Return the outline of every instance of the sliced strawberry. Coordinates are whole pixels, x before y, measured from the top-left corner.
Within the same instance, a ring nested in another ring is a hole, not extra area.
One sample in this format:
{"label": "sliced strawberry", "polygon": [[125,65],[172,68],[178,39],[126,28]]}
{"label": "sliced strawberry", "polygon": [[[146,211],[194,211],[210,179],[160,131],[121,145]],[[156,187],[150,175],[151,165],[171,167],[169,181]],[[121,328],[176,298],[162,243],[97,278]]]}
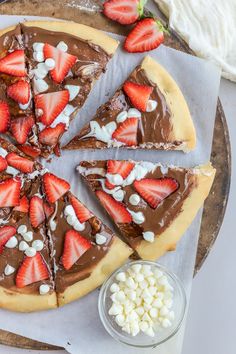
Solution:
{"label": "sliced strawberry", "polygon": [[11,130],[12,134],[16,140],[19,144],[25,144],[27,140],[28,136],[31,131],[33,126],[34,126],[34,120],[33,116],[28,116],[24,117],[20,117],[12,120],[11,123]]}
{"label": "sliced strawberry", "polygon": [[33,283],[48,279],[49,277],[49,272],[47,267],[40,253],[37,252],[35,256],[31,257],[25,257],[19,269],[18,270],[16,277],[16,285],[18,288],[22,288]]}
{"label": "sliced strawberry", "polygon": [[127,118],[123,123],[122,122],[114,132],[112,136],[112,138],[123,143],[127,146],[136,146],[137,144],[137,138],[138,122],[138,118]]}
{"label": "sliced strawberry", "polygon": [[51,125],[56,118],[64,109],[69,101],[69,91],[67,90],[63,90],[61,91],[53,92],[49,93],[36,95],[34,99],[35,103],[36,109],[41,110],[44,114],[40,115],[39,119],[44,125],[49,126]]}
{"label": "sliced strawberry", "polygon": [[5,180],[2,182],[0,182],[0,207],[11,207],[18,206],[20,203],[20,196],[21,180],[18,178],[12,178]]}
{"label": "sliced strawberry", "polygon": [[62,263],[65,269],[68,270],[72,267],[81,256],[92,247],[91,243],[85,238],[79,234],[80,233],[74,230],[69,230],[68,232],[67,230],[65,237],[64,248],[62,258]]}
{"label": "sliced strawberry", "polygon": [[164,40],[164,28],[161,23],[151,18],[145,18],[137,23],[137,24],[131,31],[128,35],[125,41],[124,45],[124,49],[129,52],[143,52],[151,50],[157,48]]}
{"label": "sliced strawberry", "polygon": [[126,94],[129,98],[133,106],[139,110],[145,112],[150,95],[153,91],[153,87],[145,85],[141,85],[133,82],[128,81],[127,80],[123,86],[123,89]]}
{"label": "sliced strawberry", "polygon": [[123,204],[122,203],[117,201],[111,196],[105,192],[101,190],[97,191],[96,190],[96,194],[99,199],[101,203],[108,213],[113,218],[116,223],[128,223],[132,222],[132,218],[130,214]]}
{"label": "sliced strawberry", "polygon": [[175,179],[166,177],[167,178],[153,179],[147,179],[137,180],[134,182],[134,186],[137,191],[140,195],[152,208],[156,208],[161,202],[163,200],[166,198],[178,189],[179,185],[177,181]]}
{"label": "sliced strawberry", "polygon": [[11,226],[4,226],[0,227],[0,254],[1,254],[5,245],[11,237],[15,235],[17,231],[15,227]]}
{"label": "sliced strawberry", "polygon": [[6,156],[6,158],[8,165],[13,167],[24,173],[29,173],[33,172],[34,168],[34,162],[26,158],[20,156],[16,153],[12,152]]}
{"label": "sliced strawberry", "polygon": [[52,146],[56,145],[62,134],[64,133],[66,128],[65,124],[61,123],[60,123],[55,126],[57,127],[52,128],[50,127],[46,128],[39,133],[39,141],[44,145]]}
{"label": "sliced strawberry", "polygon": [[1,59],[0,62],[0,72],[6,74],[15,76],[19,77],[22,77],[26,75],[25,62],[24,50],[15,50]]}
{"label": "sliced strawberry", "polygon": [[146,1],[140,0],[109,0],[104,3],[104,8],[103,12],[105,16],[111,19],[120,23],[121,24],[131,24],[135,22],[142,16],[143,12],[143,8]]}
{"label": "sliced strawberry", "polygon": [[23,81],[19,81],[8,87],[7,92],[8,96],[17,102],[24,105],[28,103],[30,98],[30,86],[28,82],[21,80]]}
{"label": "sliced strawberry", "polygon": [[38,148],[34,146],[28,145],[29,144],[25,145],[17,145],[17,148],[25,154],[33,158],[34,158],[38,157],[41,153],[41,150]]}
{"label": "sliced strawberry", "polygon": [[17,211],[24,213],[28,213],[29,209],[29,202],[26,196],[24,196],[20,199],[20,203],[19,206],[13,207],[15,208],[12,210]]}
{"label": "sliced strawberry", "polygon": [[41,198],[37,196],[33,196],[30,200],[30,212],[29,210],[30,219],[31,223],[34,228],[38,227],[45,219],[44,207],[42,198]]}
{"label": "sliced strawberry", "polygon": [[43,177],[43,182],[46,195],[47,199],[50,203],[54,203],[70,189],[70,184],[66,181],[50,173],[46,173]]}
{"label": "sliced strawberry", "polygon": [[6,170],[8,165],[6,159],[1,156],[0,157],[0,172],[2,172]]}
{"label": "sliced strawberry", "polygon": [[47,202],[45,202],[43,203],[44,211],[46,218],[47,219],[52,215],[55,209],[53,205],[52,205]]}
{"label": "sliced strawberry", "polygon": [[[129,161],[128,161],[109,160],[108,159],[107,166],[107,173],[110,174],[118,174],[122,176],[124,180],[125,179],[126,179],[134,167],[134,163]],[[107,188],[109,189],[113,189],[115,186],[106,179],[105,183]]]}
{"label": "sliced strawberry", "polygon": [[75,197],[73,196],[70,197],[70,202],[72,205],[74,209],[75,213],[77,217],[81,224],[85,222],[93,216],[91,212]]}
{"label": "sliced strawberry", "polygon": [[61,152],[60,145],[58,142],[54,147],[53,150],[54,154],[58,157],[62,156],[61,155]]}
{"label": "sliced strawberry", "polygon": [[57,83],[61,83],[77,60],[77,57],[73,55],[67,53],[46,43],[43,50],[45,59],[51,58],[54,59],[55,63],[55,68],[49,71],[53,80]]}
{"label": "sliced strawberry", "polygon": [[5,133],[8,129],[10,121],[10,114],[9,107],[7,103],[7,102],[0,100],[0,133]]}

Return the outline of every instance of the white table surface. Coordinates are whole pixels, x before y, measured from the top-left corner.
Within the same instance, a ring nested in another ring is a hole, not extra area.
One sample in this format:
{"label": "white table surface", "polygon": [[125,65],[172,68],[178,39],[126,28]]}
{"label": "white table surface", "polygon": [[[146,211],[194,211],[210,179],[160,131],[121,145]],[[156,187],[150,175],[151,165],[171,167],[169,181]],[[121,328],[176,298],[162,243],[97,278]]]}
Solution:
{"label": "white table surface", "polygon": [[[230,196],[223,224],[220,231],[218,238],[212,250],[203,267],[194,280],[190,305],[182,354],[235,354],[236,348],[235,340],[236,318],[236,308],[235,304],[236,294],[236,278],[235,274],[236,266],[236,234],[234,224],[236,216],[235,209],[236,201],[236,85],[223,79],[221,83],[220,92],[220,98],[225,112],[230,134],[232,153],[232,175]],[[43,351],[23,350],[0,345],[0,354],[26,354],[31,353],[36,354],[40,353],[49,354],[65,354],[65,351]],[[141,354],[141,350],[137,349],[137,354]],[[151,0],[148,7],[152,7]]]}

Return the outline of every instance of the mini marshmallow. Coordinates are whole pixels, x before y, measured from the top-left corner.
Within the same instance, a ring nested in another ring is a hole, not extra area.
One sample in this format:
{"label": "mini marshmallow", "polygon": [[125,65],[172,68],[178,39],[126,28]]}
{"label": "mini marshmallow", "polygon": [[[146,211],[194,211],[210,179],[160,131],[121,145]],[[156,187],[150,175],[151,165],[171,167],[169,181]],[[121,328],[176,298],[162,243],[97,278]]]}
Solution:
{"label": "mini marshmallow", "polygon": [[67,205],[64,210],[65,215],[74,215],[74,207],[73,209],[72,205]]}
{"label": "mini marshmallow", "polygon": [[67,44],[63,41],[60,41],[57,46],[57,50],[58,49],[64,52],[67,52],[68,48]]}
{"label": "mini marshmallow", "polygon": [[109,312],[107,312],[111,315],[117,315],[122,313],[123,309],[121,305],[117,304],[113,304],[109,310]]}
{"label": "mini marshmallow", "polygon": [[39,52],[33,52],[33,57],[35,61],[39,62],[43,62],[44,60],[44,55],[42,51],[37,51]]}
{"label": "mini marshmallow", "polygon": [[32,247],[35,248],[36,251],[41,251],[43,249],[44,245],[42,241],[40,240],[34,240],[32,244]]}
{"label": "mini marshmallow", "polygon": [[35,51],[39,51],[40,52],[41,51],[42,52],[44,47],[44,43],[36,42],[33,44],[33,50]]}
{"label": "mini marshmallow", "polygon": [[137,194],[132,194],[129,198],[130,205],[131,204],[135,206],[139,204],[141,199],[139,195]]}
{"label": "mini marshmallow", "polygon": [[19,250],[21,251],[25,251],[29,246],[25,241],[21,241],[19,244]]}
{"label": "mini marshmallow", "polygon": [[122,189],[120,189],[116,191],[112,194],[114,199],[121,202],[122,201],[123,201],[125,193]]}
{"label": "mini marshmallow", "polygon": [[45,61],[45,66],[47,70],[51,70],[55,68],[55,60],[51,58],[47,58]]}
{"label": "mini marshmallow", "polygon": [[123,272],[119,272],[116,276],[116,280],[120,281],[124,281],[122,282],[126,281],[126,274]]}
{"label": "mini marshmallow", "polygon": [[163,302],[159,299],[155,299],[152,304],[154,307],[158,308],[162,308],[163,304]]}
{"label": "mini marshmallow", "polygon": [[80,90],[80,86],[76,85],[65,85],[65,87],[69,92],[69,101],[70,101],[74,100],[77,95],[79,94]]}
{"label": "mini marshmallow", "polygon": [[135,280],[138,282],[142,282],[144,279],[144,275],[142,273],[138,273],[135,277]]}
{"label": "mini marshmallow", "polygon": [[139,225],[140,224],[142,224],[145,220],[144,214],[141,212],[135,212],[131,210],[128,209],[128,210],[132,217],[133,222]]}
{"label": "mini marshmallow", "polygon": [[130,108],[128,111],[127,116],[128,118],[135,117],[140,118],[141,116],[141,112],[138,110],[134,108]]}
{"label": "mini marshmallow", "polygon": [[125,319],[124,315],[120,314],[118,314],[115,318],[116,323],[121,327],[125,324]]}
{"label": "mini marshmallow", "polygon": [[155,236],[153,232],[149,231],[145,231],[147,232],[143,232],[143,236],[144,240],[146,240],[148,242],[153,243],[154,241]]}
{"label": "mini marshmallow", "polygon": [[47,76],[48,72],[46,67],[44,63],[40,63],[36,66],[38,67],[34,70],[34,74],[37,79],[43,79]]}
{"label": "mini marshmallow", "polygon": [[143,307],[139,306],[141,307],[137,307],[135,311],[136,311],[136,312],[139,316],[143,316],[145,311]]}
{"label": "mini marshmallow", "polygon": [[121,123],[125,121],[126,120],[128,115],[127,111],[123,111],[119,113],[116,118],[117,123]]}
{"label": "mini marshmallow", "polygon": [[4,274],[7,276],[13,274],[15,272],[15,268],[11,266],[8,264],[7,264],[4,270]]}
{"label": "mini marshmallow", "polygon": [[123,177],[119,174],[107,174],[106,176],[109,182],[115,185],[121,185],[123,182]]}
{"label": "mini marshmallow", "polygon": [[34,89],[36,92],[37,93],[41,93],[47,91],[49,87],[47,83],[42,79],[36,79],[35,77],[34,82]]}
{"label": "mini marshmallow", "polygon": [[151,308],[149,312],[150,317],[153,318],[157,318],[158,316],[158,310],[155,308]]}
{"label": "mini marshmallow", "polygon": [[117,283],[113,283],[110,287],[110,291],[113,293],[115,293],[119,291],[120,289],[119,285]]}
{"label": "mini marshmallow", "polygon": [[150,112],[154,111],[157,107],[157,101],[153,100],[148,100],[146,108],[146,112]]}
{"label": "mini marshmallow", "polygon": [[36,249],[32,247],[28,247],[25,251],[25,255],[28,257],[34,257],[36,254]]}
{"label": "mini marshmallow", "polygon": [[140,264],[135,264],[131,266],[132,271],[137,274],[139,274],[140,270],[141,272],[142,265]]}
{"label": "mini marshmallow", "polygon": [[33,239],[33,232],[31,231],[26,232],[23,236],[24,240],[28,242],[31,242]]}
{"label": "mini marshmallow", "polygon": [[79,220],[77,220],[72,224],[74,225],[72,225],[75,230],[78,231],[83,231],[85,228],[85,224],[84,223],[80,223]]}
{"label": "mini marshmallow", "polygon": [[137,286],[137,284],[135,283],[133,278],[129,277],[126,281],[126,285],[131,289],[135,289]]}
{"label": "mini marshmallow", "polygon": [[122,291],[118,291],[120,292],[117,292],[115,297],[117,301],[121,303],[125,302],[126,298],[126,296],[124,292]]}
{"label": "mini marshmallow", "polygon": [[145,331],[145,335],[146,334],[151,337],[154,337],[155,335],[154,331],[152,327],[150,327]]}
{"label": "mini marshmallow", "polygon": [[5,247],[10,248],[15,248],[17,246],[18,242],[17,238],[15,237],[17,236],[12,236],[7,242],[5,245]]}
{"label": "mini marshmallow", "polygon": [[39,291],[40,295],[44,295],[48,293],[50,290],[50,288],[48,284],[42,284],[41,286],[40,284]]}
{"label": "mini marshmallow", "polygon": [[99,234],[96,234],[96,243],[97,245],[101,245],[105,244],[107,240],[105,236],[101,234],[97,233]]}
{"label": "mini marshmallow", "polygon": [[27,226],[22,224],[22,225],[19,226],[17,230],[17,234],[18,233],[21,235],[27,232]]}
{"label": "mini marshmallow", "polygon": [[169,319],[168,318],[164,318],[161,324],[162,324],[162,327],[167,328],[171,326],[171,323]]}
{"label": "mini marshmallow", "polygon": [[168,315],[169,311],[167,307],[166,306],[162,306],[162,308],[160,310],[160,315],[163,316],[163,317]]}

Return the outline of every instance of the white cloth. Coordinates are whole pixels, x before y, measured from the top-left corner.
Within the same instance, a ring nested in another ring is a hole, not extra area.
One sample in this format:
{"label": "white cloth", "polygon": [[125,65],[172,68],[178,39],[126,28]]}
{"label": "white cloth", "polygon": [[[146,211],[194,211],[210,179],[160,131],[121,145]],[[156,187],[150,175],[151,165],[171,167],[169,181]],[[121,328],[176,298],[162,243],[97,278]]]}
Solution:
{"label": "white cloth", "polygon": [[236,1],[234,0],[159,0],[154,0],[169,19],[170,27],[177,31],[188,44],[193,51],[199,56],[210,60],[219,66],[222,70],[222,76],[236,82]]}

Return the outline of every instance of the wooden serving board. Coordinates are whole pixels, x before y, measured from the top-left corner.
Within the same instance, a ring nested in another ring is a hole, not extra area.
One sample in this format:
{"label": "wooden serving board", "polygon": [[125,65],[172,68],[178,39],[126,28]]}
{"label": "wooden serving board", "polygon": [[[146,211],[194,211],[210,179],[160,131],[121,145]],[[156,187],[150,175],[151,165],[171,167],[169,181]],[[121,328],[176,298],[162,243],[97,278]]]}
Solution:
{"label": "wooden serving board", "polygon": [[[195,267],[195,274],[198,272],[211,249],[217,237],[223,220],[228,198],[231,174],[231,156],[230,143],[227,124],[220,100],[218,100],[211,157],[212,164],[217,170],[216,177],[210,194],[204,206],[201,228]],[[125,35],[129,32],[129,27],[123,27],[105,18],[101,13],[101,7],[102,1],[96,0],[11,0],[0,5],[0,13],[11,15],[30,15],[45,16],[65,19],[74,21],[95,27],[99,29]],[[61,349],[4,331],[0,330],[0,343],[3,344],[27,349],[44,350]],[[180,38],[176,32],[170,30],[170,34],[165,41],[165,45],[187,53],[194,54],[185,42]],[[160,11],[160,16],[165,23],[167,21]]]}

